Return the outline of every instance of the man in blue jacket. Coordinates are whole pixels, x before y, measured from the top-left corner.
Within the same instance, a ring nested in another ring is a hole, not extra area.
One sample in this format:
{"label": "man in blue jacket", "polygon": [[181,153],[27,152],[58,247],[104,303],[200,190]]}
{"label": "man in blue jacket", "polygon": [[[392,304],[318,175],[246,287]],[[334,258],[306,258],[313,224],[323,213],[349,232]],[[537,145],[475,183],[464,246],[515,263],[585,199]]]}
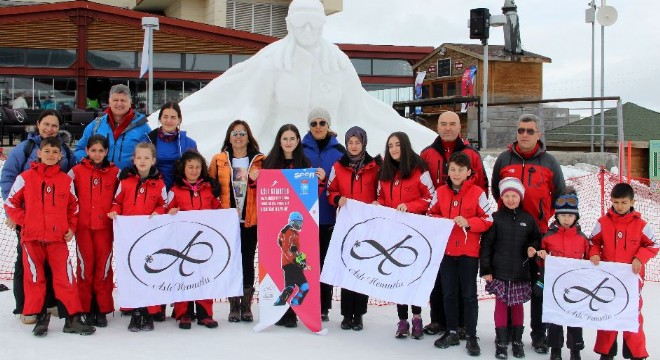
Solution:
{"label": "man in blue jacket", "polygon": [[143,141],[151,130],[144,115],[133,111],[131,104],[131,95],[130,90],[126,85],[118,84],[111,87],[109,94],[109,107],[105,112],[105,114],[88,124],[84,131],[81,139],[76,143],[75,156],[78,162],[87,155],[85,151],[89,137],[95,134],[100,134],[106,137],[109,141],[108,159],[121,169],[131,165],[134,148],[141,141]]}

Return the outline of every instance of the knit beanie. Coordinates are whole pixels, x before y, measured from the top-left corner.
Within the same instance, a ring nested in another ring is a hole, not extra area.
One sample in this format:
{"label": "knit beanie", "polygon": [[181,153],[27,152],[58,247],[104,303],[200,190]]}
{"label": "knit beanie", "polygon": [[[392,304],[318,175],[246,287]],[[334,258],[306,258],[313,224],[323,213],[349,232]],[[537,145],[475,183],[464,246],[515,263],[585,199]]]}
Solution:
{"label": "knit beanie", "polygon": [[325,120],[328,124],[329,128],[331,124],[331,120],[329,112],[325,109],[321,108],[313,108],[315,109],[311,110],[308,116],[308,124],[309,124],[313,121],[318,119]]}
{"label": "knit beanie", "polygon": [[520,195],[521,201],[524,199],[525,188],[521,182],[518,178],[510,177],[506,177],[499,182],[500,196],[501,198],[505,192],[510,191],[515,191]]}

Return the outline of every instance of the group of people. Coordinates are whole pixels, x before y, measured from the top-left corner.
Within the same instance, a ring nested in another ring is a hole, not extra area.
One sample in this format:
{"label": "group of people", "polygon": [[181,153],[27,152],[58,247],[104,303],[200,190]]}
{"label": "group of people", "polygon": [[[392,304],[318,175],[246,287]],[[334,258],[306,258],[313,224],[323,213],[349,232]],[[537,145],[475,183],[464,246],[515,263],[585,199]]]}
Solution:
{"label": "group of people", "polygon": [[[254,321],[251,307],[255,281],[254,260],[257,243],[256,183],[261,169],[315,168],[319,183],[319,239],[322,268],[338,212],[350,199],[390,207],[403,212],[452,219],[454,224],[430,299],[430,323],[423,325],[420,307],[411,306],[412,327],[406,304],[397,304],[398,322],[395,337],[400,338],[442,334],[434,344],[443,349],[465,342],[468,355],[480,355],[477,333],[478,312],[477,277],[485,279],[487,292],[495,295],[496,358],[507,359],[509,342],[514,357],[523,358],[523,303],[531,300],[531,347],[538,353],[549,353],[552,360],[562,359],[563,327],[542,323],[543,260],[548,254],[584,259],[632,263],[632,272],[644,274],[644,264],[659,252],[652,230],[633,208],[634,192],[628,184],[618,184],[612,191],[612,208],[600,221],[589,238],[580,231],[577,193],[565,184],[559,164],[541,143],[540,118],[525,114],[518,120],[517,139],[496,161],[489,187],[500,209],[492,209],[488,199],[489,182],[479,152],[460,136],[461,126],[458,114],[446,111],[438,118],[438,138],[418,156],[405,132],[394,132],[388,137],[383,157],[367,153],[367,130],[356,126],[346,131],[343,147],[332,130],[329,112],[319,107],[308,113],[308,132],[303,138],[298,128],[290,123],[280,127],[269,153],[264,156],[246,120],[236,120],[228,126],[220,151],[208,163],[197,151],[196,142],[180,129],[182,115],[178,103],[165,103],[158,114],[160,128],[151,131],[143,114],[132,111],[129,88],[116,84],[110,91],[109,109],[87,126],[73,153],[58,137],[61,118],[55,110],[45,110],[38,119],[36,132],[10,152],[0,179],[8,226],[16,229],[19,241],[14,283],[16,310],[25,323],[34,323],[34,335],[46,336],[51,313],[65,318],[64,332],[88,334],[108,325],[106,315],[114,311],[112,261],[112,220],[118,215],[151,215],[203,209],[236,208],[240,216],[243,296],[230,298],[229,322]],[[213,299],[175,303],[173,315],[182,329],[190,329],[193,321],[210,329],[219,326],[213,315]],[[341,329],[362,331],[369,296],[342,288],[341,293]],[[120,310],[131,317],[129,331],[153,331],[155,321],[165,321],[164,305],[156,304],[144,308]],[[639,333],[624,332],[624,356],[635,359],[647,358],[641,315]],[[599,330],[595,350],[604,359],[612,359],[617,351],[616,332]],[[584,345],[580,328],[567,328],[570,359],[579,359]],[[332,301],[332,285],[321,284],[321,319],[328,322]],[[66,246],[76,235],[77,275],[74,280]],[[276,325],[296,327],[296,315],[290,308]]]}

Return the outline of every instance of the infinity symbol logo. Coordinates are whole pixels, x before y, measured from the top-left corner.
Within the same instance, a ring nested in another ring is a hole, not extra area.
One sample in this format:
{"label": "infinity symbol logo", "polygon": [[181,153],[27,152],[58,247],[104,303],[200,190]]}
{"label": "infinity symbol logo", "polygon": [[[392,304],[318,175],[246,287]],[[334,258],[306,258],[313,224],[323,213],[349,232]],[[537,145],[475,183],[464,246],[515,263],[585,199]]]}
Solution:
{"label": "infinity symbol logo", "polygon": [[[387,249],[375,240],[364,240],[356,242],[350,253],[353,258],[360,260],[371,259],[382,256],[385,258],[379,263],[378,270],[382,275],[390,275],[391,272],[387,273],[383,269],[386,262],[393,264],[400,268],[404,268],[413,264],[418,259],[418,251],[414,248],[410,246],[404,246],[403,244],[413,237],[411,235],[407,235],[404,239],[391,247]],[[394,254],[399,250],[405,250],[409,251],[414,255],[414,259],[408,264],[401,262],[394,257]],[[371,256],[360,256],[355,250],[360,247],[365,242],[379,252]]]}
{"label": "infinity symbol logo", "polygon": [[[597,311],[600,309],[594,307],[594,301],[603,304],[607,304],[611,302],[615,299],[616,295],[614,288],[607,286],[602,286],[610,279],[607,277],[592,290],[590,290],[581,286],[574,286],[570,288],[565,289],[563,297],[565,301],[571,304],[581,302],[585,300],[590,298],[589,303],[589,307],[591,311]],[[569,297],[571,290],[575,290],[584,294],[586,294],[583,297],[575,299]],[[610,296],[609,300],[604,297],[597,295],[601,290],[608,291]]]}
{"label": "infinity symbol logo", "polygon": [[[179,260],[181,260],[179,264],[179,274],[186,277],[192,275],[193,272],[188,273],[184,271],[184,264],[188,262],[196,264],[202,264],[208,261],[213,255],[213,247],[211,243],[203,241],[201,242],[195,243],[196,239],[204,232],[198,231],[196,234],[182,251],[174,250],[176,249],[167,248],[161,249],[151,254],[146,256],[145,261],[144,268],[147,273],[159,273],[166,270],[176,263]],[[162,268],[158,269],[151,268],[149,265],[153,260],[153,255],[167,255],[175,258],[169,264]],[[210,251],[209,256],[205,259],[197,259],[188,255],[191,249],[196,246],[206,246]]]}

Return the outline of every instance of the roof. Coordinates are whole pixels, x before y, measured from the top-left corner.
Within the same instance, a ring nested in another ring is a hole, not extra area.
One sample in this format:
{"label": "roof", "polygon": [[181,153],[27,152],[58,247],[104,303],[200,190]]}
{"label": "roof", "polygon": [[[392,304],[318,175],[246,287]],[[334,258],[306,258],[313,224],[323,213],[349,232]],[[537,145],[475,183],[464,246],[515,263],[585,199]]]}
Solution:
{"label": "roof", "polygon": [[[527,62],[548,63],[552,62],[551,58],[534,53],[525,50],[522,55],[513,54],[505,51],[503,45],[489,45],[488,51],[489,61]],[[444,43],[426,56],[412,67],[416,68],[440,52],[444,52],[448,49],[468,55],[483,61],[483,45],[477,44]]]}
{"label": "roof", "polygon": [[[660,139],[660,113],[640,106],[630,102],[622,104],[623,116],[624,139],[627,141],[644,141]],[[572,123],[547,131],[545,135],[546,142],[584,142],[591,143],[591,135],[578,135],[580,134],[590,134],[591,117],[589,116]],[[605,126],[605,140],[612,140],[616,141],[617,110],[615,108],[604,111]],[[594,115],[596,125],[600,125],[600,113]],[[593,132],[599,132],[598,128]]]}

